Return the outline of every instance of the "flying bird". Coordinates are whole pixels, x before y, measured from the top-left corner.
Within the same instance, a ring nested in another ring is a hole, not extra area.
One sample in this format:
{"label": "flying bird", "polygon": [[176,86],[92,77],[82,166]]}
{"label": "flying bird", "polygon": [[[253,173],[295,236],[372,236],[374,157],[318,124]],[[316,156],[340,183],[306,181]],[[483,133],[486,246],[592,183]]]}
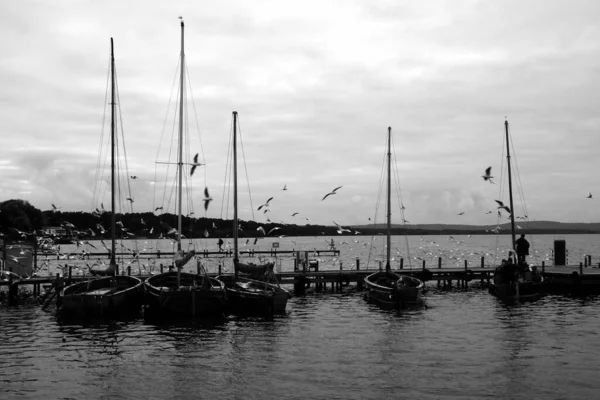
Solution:
{"label": "flying bird", "polygon": [[486,214],[491,214],[492,213],[491,209],[490,211],[486,212]]}
{"label": "flying bird", "polygon": [[465,214],[465,212],[461,212],[456,215],[459,215],[460,216]]}
{"label": "flying bird", "polygon": [[326,199],[328,196],[336,194],[336,191],[344,186],[340,186],[338,187],[337,187],[330,192],[325,195],[322,199],[322,201]]}
{"label": "flying bird", "polygon": [[483,177],[484,181],[488,181],[488,179],[490,183],[495,183],[490,179],[494,177],[492,176],[491,175],[491,168],[493,167],[489,166],[485,171],[485,175],[482,175],[482,179]]}
{"label": "flying bird", "polygon": [[269,235],[273,232],[277,230],[278,230],[282,229],[279,227],[275,227],[270,230],[268,230],[270,231],[266,234]]}
{"label": "flying bird", "polygon": [[511,211],[509,207],[503,204],[504,203],[498,200],[494,200],[498,203],[499,206],[498,209],[502,209],[506,210],[510,215],[511,213]]}
{"label": "flying bird", "polygon": [[269,207],[269,205],[270,201],[275,197],[270,197],[266,202],[258,207],[257,210],[261,210],[264,207]]}
{"label": "flying bird", "polygon": [[295,216],[299,214],[299,212],[294,212],[296,213],[291,214],[291,216]]}
{"label": "flying bird", "polygon": [[163,208],[161,205],[160,207],[156,207],[155,210],[155,212],[159,210],[163,210]]}
{"label": "flying bird", "polygon": [[63,207],[58,207],[54,204],[52,203],[51,205],[53,209],[53,211],[57,211],[61,208]]}
{"label": "flying bird", "polygon": [[264,237],[266,235],[263,227],[261,226],[260,225],[257,229],[257,231],[261,233]]}
{"label": "flying bird", "polygon": [[129,197],[125,199],[129,201],[132,203],[134,202],[134,199]]}
{"label": "flying bird", "polygon": [[190,172],[190,176],[192,176],[194,172],[197,167],[203,165],[203,164],[198,162],[198,158],[199,154],[197,152],[196,155],[194,157],[192,165]]}
{"label": "flying bird", "polygon": [[587,198],[593,199],[591,198],[593,198],[591,192],[588,192],[588,194]]}
{"label": "flying bird", "polygon": [[287,185],[283,185],[285,186],[280,190],[285,191],[287,190]]}
{"label": "flying bird", "polygon": [[129,177],[134,180],[137,179],[138,179],[138,177],[134,175]]}
{"label": "flying bird", "polygon": [[205,212],[208,208],[209,204],[213,199],[210,197],[209,192],[207,187],[206,186],[204,192],[205,198],[203,199],[204,203],[204,206]]}

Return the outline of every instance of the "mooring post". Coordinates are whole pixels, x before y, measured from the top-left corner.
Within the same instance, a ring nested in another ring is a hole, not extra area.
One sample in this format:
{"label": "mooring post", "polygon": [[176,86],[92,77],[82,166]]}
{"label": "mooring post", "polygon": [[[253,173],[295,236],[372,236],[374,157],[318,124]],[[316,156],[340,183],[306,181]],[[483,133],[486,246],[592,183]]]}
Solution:
{"label": "mooring post", "polygon": [[579,271],[580,275],[584,274],[583,273],[583,264],[584,263],[580,262]]}
{"label": "mooring post", "polygon": [[222,264],[223,263],[219,262],[218,269],[218,274],[221,275],[222,271]]}
{"label": "mooring post", "polygon": [[403,269],[404,260],[402,257],[400,260],[400,269]]}
{"label": "mooring post", "polygon": [[542,268],[542,273],[546,272],[545,271],[545,261],[542,261],[542,266],[541,264]]}
{"label": "mooring post", "polygon": [[422,261],[422,269],[425,270],[426,268],[426,262],[424,258]]}
{"label": "mooring post", "polygon": [[584,266],[586,269],[588,265],[587,262],[587,255],[584,255]]}
{"label": "mooring post", "polygon": [[198,259],[197,264],[197,274],[200,275],[201,265],[200,261]]}
{"label": "mooring post", "polygon": [[343,263],[340,259],[339,264],[339,270],[342,271],[343,267]]}
{"label": "mooring post", "polygon": [[70,281],[72,278],[72,265],[69,265],[68,268],[68,277]]}
{"label": "mooring post", "polygon": [[438,257],[438,269],[441,269],[442,267],[442,258],[440,257]]}
{"label": "mooring post", "polygon": [[468,284],[467,278],[468,268],[468,262],[465,258],[464,263],[465,276],[463,282],[464,288],[467,288]]}
{"label": "mooring post", "polygon": [[130,264],[127,268],[127,275],[130,276],[131,274],[131,268]]}
{"label": "mooring post", "polygon": [[379,271],[382,271],[382,261],[379,261]]}
{"label": "mooring post", "polygon": [[[485,267],[485,260],[483,255],[481,258],[481,268],[484,269]],[[480,283],[482,285],[483,285],[484,277],[483,271],[481,274]],[[488,276],[488,280],[489,278],[489,274],[487,274]]]}
{"label": "mooring post", "polygon": [[360,270],[360,260],[357,256],[356,261],[356,269],[357,271]]}
{"label": "mooring post", "polygon": [[161,262],[160,267],[160,272],[163,273],[163,265]]}

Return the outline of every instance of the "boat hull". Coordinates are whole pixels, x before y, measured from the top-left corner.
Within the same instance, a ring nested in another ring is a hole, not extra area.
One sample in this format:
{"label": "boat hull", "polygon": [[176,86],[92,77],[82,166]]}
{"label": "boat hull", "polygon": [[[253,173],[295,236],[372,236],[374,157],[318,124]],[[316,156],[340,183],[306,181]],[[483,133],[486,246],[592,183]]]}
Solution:
{"label": "boat hull", "polygon": [[145,283],[145,311],[146,315],[167,316],[175,315],[194,316],[220,316],[224,313],[227,296],[224,284],[215,278],[209,278],[205,276],[181,272],[180,277],[180,285],[177,284],[177,272],[167,272],[148,278]]}
{"label": "boat hull", "polygon": [[143,282],[138,278],[130,276],[115,276],[113,277],[105,277],[77,283],[67,286],[62,290],[60,298],[60,310],[64,315],[80,317],[95,317],[110,316],[122,314],[129,314],[139,312],[143,301]]}
{"label": "boat hull", "polygon": [[497,267],[489,287],[489,292],[503,301],[508,302],[519,301],[520,302],[537,300],[542,297],[545,292],[545,283],[536,268],[526,269],[512,265],[506,265]]}
{"label": "boat hull", "polygon": [[224,276],[220,276],[216,278],[224,283],[227,291],[227,295],[226,312],[230,314],[245,315],[263,315],[270,316],[274,314],[281,314],[286,312],[287,301],[291,297],[289,292],[277,285],[244,277]]}
{"label": "boat hull", "polygon": [[424,285],[423,282],[416,278],[391,272],[381,271],[372,274],[366,277],[364,281],[367,289],[366,299],[369,301],[376,304],[385,309],[400,309],[409,306],[419,306],[423,304],[422,293]]}

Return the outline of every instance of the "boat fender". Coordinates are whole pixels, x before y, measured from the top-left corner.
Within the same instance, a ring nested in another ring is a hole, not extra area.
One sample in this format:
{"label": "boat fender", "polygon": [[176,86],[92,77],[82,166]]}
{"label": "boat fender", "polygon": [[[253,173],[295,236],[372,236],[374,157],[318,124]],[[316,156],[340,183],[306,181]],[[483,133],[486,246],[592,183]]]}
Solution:
{"label": "boat fender", "polygon": [[471,270],[466,270],[465,272],[466,278],[465,276],[465,281],[468,282],[472,281],[474,278],[474,272]]}

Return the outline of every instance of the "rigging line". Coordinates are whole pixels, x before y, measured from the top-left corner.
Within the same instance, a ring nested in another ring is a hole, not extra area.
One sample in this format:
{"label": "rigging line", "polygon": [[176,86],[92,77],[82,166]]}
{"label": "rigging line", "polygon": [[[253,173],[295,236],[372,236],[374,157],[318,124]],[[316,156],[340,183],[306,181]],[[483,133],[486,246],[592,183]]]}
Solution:
{"label": "rigging line", "polygon": [[233,121],[233,117],[231,120],[230,126],[227,155],[226,159],[225,168],[225,174],[223,182],[223,188],[221,206],[221,210],[220,215],[221,219],[227,219],[223,217],[223,210],[225,206],[225,215],[228,216],[228,209],[230,194],[231,187],[232,161],[233,154],[232,143]]}
{"label": "rigging line", "polygon": [[[195,105],[194,96],[189,73],[189,69],[185,68],[188,79],[188,85],[190,93],[190,97],[191,99],[194,112],[195,120],[197,128],[199,143],[200,141],[200,148],[202,156],[203,163],[206,164],[206,160],[203,146],[202,141],[202,137],[199,126],[198,117]],[[205,183],[206,181],[206,167],[205,169]],[[187,61],[186,63],[186,67],[187,67]]]}
{"label": "rigging line", "polygon": [[108,99],[111,65],[111,57],[109,53],[108,66],[106,78],[106,82],[104,102],[104,106],[100,136],[99,146],[96,167],[96,171],[94,179],[93,193],[91,201],[92,201],[92,209],[97,208],[97,202],[95,203],[97,199],[95,195],[100,195],[100,189],[99,184],[101,176],[101,170],[102,148],[104,137],[104,131],[106,120],[106,111]]}
{"label": "rigging line", "polygon": [[403,206],[403,201],[402,197],[400,181],[398,169],[398,162],[395,149],[395,142],[392,136],[392,150],[394,166],[394,178],[396,186],[397,199],[399,202],[398,206],[402,220],[402,225],[404,226],[405,232],[404,236],[407,256],[408,264],[409,268],[412,269],[412,263],[410,253],[410,248],[408,239],[408,235],[406,233],[406,227],[404,211]]}
{"label": "rigging line", "polygon": [[[155,160],[155,165],[159,161],[160,151],[166,129],[166,126],[172,101],[174,89],[172,88],[177,87],[177,95],[179,92],[179,85],[176,85],[178,75],[180,59],[178,55],[177,60],[177,65],[173,81],[170,95],[165,116],[163,121],[163,125],[160,138]],[[153,211],[156,207],[156,196],[154,196],[153,201]],[[157,180],[155,179],[154,195],[156,195],[156,186]],[[164,191],[161,205],[164,205]],[[170,149],[168,161],[169,159],[170,161],[171,151]],[[169,165],[167,165],[167,174],[168,176]],[[167,182],[167,178],[165,175],[165,183]]]}
{"label": "rigging line", "polygon": [[[174,149],[176,149],[177,145],[178,136],[176,132],[177,122],[178,121],[177,117],[179,108],[181,105],[176,102],[174,111],[173,120],[171,131],[171,138],[169,150],[167,159],[169,162],[172,158]],[[167,187],[166,187],[171,169],[171,163],[168,163],[165,173],[165,189],[163,192],[162,204],[164,205],[167,194]],[[178,168],[175,168],[174,178],[174,182],[171,188],[172,192],[176,189],[176,185],[178,173]],[[177,86],[176,96],[179,98],[179,86]],[[169,201],[169,205],[172,197],[173,193],[171,193]]]}
{"label": "rigging line", "polygon": [[377,219],[379,211],[379,207],[381,202],[381,198],[383,190],[383,182],[385,174],[385,166],[386,150],[385,146],[381,163],[381,168],[379,181],[378,190],[375,207],[375,214],[373,218],[372,225],[373,223],[373,228],[369,245],[369,249],[367,261],[367,268],[369,267],[372,253],[373,246],[373,242],[376,236],[375,235]]}
{"label": "rigging line", "polygon": [[240,145],[242,152],[242,156],[246,178],[248,190],[250,206],[251,210],[252,218],[253,221],[256,221],[254,213],[254,207],[252,202],[252,198],[250,186],[246,160],[242,136],[241,124],[240,119],[238,113],[237,124],[239,134],[240,144]]}
{"label": "rigging line", "polygon": [[[126,147],[124,134],[123,121],[120,98],[120,93],[118,85],[118,76],[116,72],[116,66],[115,69],[115,82],[116,94],[118,109],[118,113],[119,129],[121,136],[121,146],[123,150],[123,161],[125,168],[125,177],[124,177],[127,188],[126,189],[128,193],[128,197],[133,198],[131,190],[130,182],[129,177],[129,170],[128,166],[127,157]],[[130,202],[130,208],[132,214],[133,212],[133,204],[134,203]],[[117,146],[119,142],[118,136],[116,134]],[[118,171],[121,171],[120,167]]]}

